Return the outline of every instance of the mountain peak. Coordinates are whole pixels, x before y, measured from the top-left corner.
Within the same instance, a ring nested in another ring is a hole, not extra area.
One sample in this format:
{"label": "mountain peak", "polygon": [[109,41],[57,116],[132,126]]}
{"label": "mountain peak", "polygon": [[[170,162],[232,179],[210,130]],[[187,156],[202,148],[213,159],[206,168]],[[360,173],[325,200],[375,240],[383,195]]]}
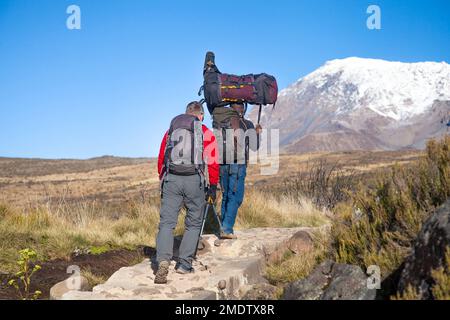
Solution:
{"label": "mountain peak", "polygon": [[[450,65],[446,63],[426,62],[408,63],[385,61],[386,60],[352,57],[344,59],[338,59],[329,61],[323,66],[302,79],[319,89],[332,88],[336,95],[347,96],[352,107],[348,106],[345,110],[350,112],[361,107],[366,107],[381,115],[399,121],[424,113],[435,99],[450,100]],[[338,112],[345,112],[341,108]]]}
{"label": "mountain peak", "polygon": [[265,109],[261,118],[267,127],[280,129],[281,144],[303,146],[293,149],[306,150],[332,150],[339,145],[344,149],[376,148],[385,149],[395,149],[410,146],[423,146],[426,138],[447,130],[446,124],[450,116],[450,65],[445,62],[418,62],[410,63],[353,57],[328,61],[319,68],[280,92],[276,110]]}
{"label": "mountain peak", "polygon": [[396,66],[405,65],[419,66],[442,65],[449,65],[445,61],[439,62],[428,61],[410,62],[404,62],[387,60],[372,58],[366,58],[354,56],[346,58],[329,60],[323,66],[330,66],[353,67],[374,67],[393,66],[398,65]]}

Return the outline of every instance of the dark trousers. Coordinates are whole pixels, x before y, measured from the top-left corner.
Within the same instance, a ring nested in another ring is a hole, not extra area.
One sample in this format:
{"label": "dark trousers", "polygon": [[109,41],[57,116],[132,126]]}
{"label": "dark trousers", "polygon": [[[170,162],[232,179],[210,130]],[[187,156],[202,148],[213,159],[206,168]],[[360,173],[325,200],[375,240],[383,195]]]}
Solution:
{"label": "dark trousers", "polygon": [[169,174],[165,177],[163,186],[159,228],[156,244],[157,254],[157,262],[166,261],[170,261],[173,256],[173,249],[174,239],[173,232],[177,224],[179,212],[184,203],[187,211],[185,222],[185,229],[179,252],[179,262],[184,268],[189,269],[191,268],[201,228],[205,203],[204,179],[200,175],[186,176],[180,176]]}

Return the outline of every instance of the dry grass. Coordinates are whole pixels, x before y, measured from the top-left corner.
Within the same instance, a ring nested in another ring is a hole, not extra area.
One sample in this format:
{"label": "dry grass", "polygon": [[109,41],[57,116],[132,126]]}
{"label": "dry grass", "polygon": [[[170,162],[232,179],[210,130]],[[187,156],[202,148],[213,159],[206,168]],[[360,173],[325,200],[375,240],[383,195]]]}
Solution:
{"label": "dry grass", "polygon": [[[450,300],[450,246],[446,249],[445,260],[445,266],[436,269],[431,272],[434,283],[431,289],[434,300]],[[410,285],[409,285],[403,293],[398,292],[395,296],[390,297],[393,300],[421,300],[421,295],[418,289]]]}
{"label": "dry grass", "polygon": [[[13,270],[18,249],[30,247],[37,251],[41,260],[69,257],[76,249],[101,249],[132,248],[142,245],[154,246],[159,219],[158,179],[156,173],[156,161],[147,159],[132,161],[120,159],[108,158],[84,161],[60,160],[55,161],[39,160],[0,159],[0,271]],[[401,152],[357,152],[319,153],[296,155],[280,155],[280,172],[273,176],[261,176],[259,166],[249,166],[245,199],[238,215],[236,229],[258,227],[275,227],[320,226],[328,222],[328,212],[316,208],[308,196],[286,192],[284,182],[291,177],[298,176],[307,171],[311,161],[326,158],[328,163],[343,163],[347,172],[354,170],[360,173],[366,173],[376,168],[386,168],[397,162],[408,164],[420,158],[422,153],[415,151]],[[321,258],[324,250],[318,245],[317,250],[298,256],[287,256],[280,264],[269,267],[268,276],[273,283],[282,283],[304,277]],[[183,233],[184,211],[181,213],[175,234]],[[337,204],[343,208],[340,213],[352,212],[347,205]],[[402,256],[395,252],[384,252],[395,257]],[[323,247],[328,242],[323,240]]]}
{"label": "dry grass", "polygon": [[432,276],[435,281],[435,283],[432,289],[432,293],[435,299],[440,300],[450,300],[450,246],[448,246],[446,251],[445,262],[445,266],[444,266],[432,271]]}
{"label": "dry grass", "polygon": [[239,211],[236,224],[237,228],[243,229],[255,227],[290,227],[307,226],[314,227],[324,225],[327,221],[326,210],[319,210],[313,205],[311,201],[305,198],[295,198],[287,196],[278,196],[264,192],[253,190],[249,190],[246,194],[245,200]]}
{"label": "dry grass", "polygon": [[81,271],[81,275],[87,279],[90,289],[98,285],[105,283],[107,280],[107,278],[103,276],[92,273],[93,272],[89,269],[86,269]]}
{"label": "dry grass", "polygon": [[139,245],[154,245],[156,231],[159,220],[159,209],[157,205],[149,203],[135,205],[132,210],[125,211],[119,218],[112,217],[100,206],[94,203],[79,203],[56,208],[46,207],[40,207],[24,212],[19,210],[3,209],[3,217],[0,221],[0,266],[3,271],[10,271],[13,267],[17,251],[23,248],[32,248],[38,253],[40,261],[58,258],[68,258],[77,249],[106,246],[110,248],[133,248]]}
{"label": "dry grass", "polygon": [[412,301],[420,300],[420,295],[416,288],[412,287],[414,286],[409,285],[403,293],[398,293],[394,296],[390,297],[391,300],[414,300]]}
{"label": "dry grass", "polygon": [[[37,207],[31,210],[13,209],[6,206],[0,206],[0,268],[4,271],[12,270],[18,250],[25,248],[33,248],[39,255],[39,260],[46,260],[58,258],[67,258],[77,249],[82,250],[89,249],[96,251],[99,247],[103,251],[108,249],[127,248],[131,249],[141,245],[154,246],[159,222],[159,198],[151,198],[146,201],[135,201],[129,202],[120,207],[115,207],[120,213],[111,212],[111,208],[97,201],[71,202],[60,202]],[[278,200],[274,197],[251,189],[247,194],[246,198],[238,216],[237,228],[272,227],[318,226],[323,224],[328,220],[323,212],[318,210],[306,199],[296,200],[285,198]],[[173,233],[181,234],[183,230],[185,211],[182,209],[177,227]]]}
{"label": "dry grass", "polygon": [[[157,195],[159,186],[155,159],[132,159],[108,157],[86,160],[57,160],[0,158],[0,201],[16,207],[31,209],[38,204],[43,205],[50,201],[57,201],[63,198],[69,201],[78,202],[84,199],[111,202],[119,204],[127,200]],[[276,175],[270,176],[262,176],[260,165],[249,165],[246,182],[250,186],[260,188],[267,188],[269,192],[283,185],[285,180],[308,170],[308,164],[326,158],[328,163],[340,163],[345,164],[345,169],[360,172],[366,172],[377,168],[391,166],[396,162],[407,163],[416,160],[420,155],[420,151],[394,152],[373,152],[355,151],[353,152],[294,154],[282,154],[279,159],[280,169]]]}

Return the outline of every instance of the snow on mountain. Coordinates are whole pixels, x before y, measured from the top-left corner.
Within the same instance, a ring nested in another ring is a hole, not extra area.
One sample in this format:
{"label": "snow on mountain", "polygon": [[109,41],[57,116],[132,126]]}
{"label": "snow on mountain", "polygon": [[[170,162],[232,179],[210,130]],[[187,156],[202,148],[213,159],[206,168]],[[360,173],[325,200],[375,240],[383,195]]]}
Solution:
{"label": "snow on mountain", "polygon": [[[315,71],[299,80],[279,93],[279,100],[275,109],[266,108],[262,116],[262,126],[280,129],[281,144],[291,150],[376,149],[397,149],[407,147],[423,147],[427,138],[438,135],[446,130],[446,126],[442,126],[444,118],[450,116],[450,65],[444,62],[439,63],[433,62],[407,63],[351,57],[344,59],[330,61]],[[256,110],[252,110],[251,118],[256,119]]]}
{"label": "snow on mountain", "polygon": [[[305,77],[304,81],[309,82],[320,88],[327,85],[330,76],[339,75],[340,81],[333,88],[333,94],[346,94],[353,108],[360,108],[364,104],[378,114],[398,120],[403,120],[425,112],[432,104],[435,99],[450,100],[450,65],[444,62],[440,63],[427,62],[419,63],[412,63],[390,62],[382,60],[354,58],[330,61],[316,71]],[[343,108],[338,108],[337,113],[344,113],[350,111]],[[355,90],[346,91],[349,85],[355,85]]]}

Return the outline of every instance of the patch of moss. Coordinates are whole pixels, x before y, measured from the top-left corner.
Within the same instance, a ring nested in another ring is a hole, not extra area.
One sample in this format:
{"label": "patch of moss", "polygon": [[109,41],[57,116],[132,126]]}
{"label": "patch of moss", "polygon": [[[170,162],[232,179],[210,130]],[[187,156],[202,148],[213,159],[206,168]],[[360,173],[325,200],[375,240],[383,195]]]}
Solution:
{"label": "patch of moss", "polygon": [[90,249],[90,254],[95,255],[100,255],[105,253],[109,251],[110,249],[110,247],[105,245],[103,246],[92,246]]}

